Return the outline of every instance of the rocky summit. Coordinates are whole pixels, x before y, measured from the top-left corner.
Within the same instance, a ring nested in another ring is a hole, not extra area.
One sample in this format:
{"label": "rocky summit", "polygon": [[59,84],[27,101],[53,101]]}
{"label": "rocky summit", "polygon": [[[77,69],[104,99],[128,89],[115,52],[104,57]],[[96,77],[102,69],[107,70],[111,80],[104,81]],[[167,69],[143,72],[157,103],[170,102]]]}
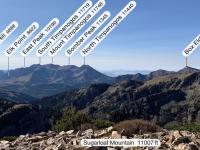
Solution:
{"label": "rocky summit", "polygon": [[200,150],[200,135],[186,131],[169,131],[165,130],[160,132],[148,134],[138,135],[127,136],[123,134],[123,132],[114,131],[114,127],[110,127],[104,129],[95,131],[91,129],[76,132],[72,130],[65,132],[56,133],[52,131],[47,132],[42,132],[37,134],[31,135],[29,134],[20,136],[15,140],[11,142],[7,141],[0,141],[0,149],[3,150],[81,150],[85,149],[90,150],[126,150],[124,149],[131,150],[144,150],[148,148],[144,147],[130,148],[116,147],[84,147],[79,143],[83,139],[89,139],[93,138],[104,139],[131,139],[135,138],[142,139],[158,139],[162,142],[160,147],[152,147],[147,149],[150,150]]}

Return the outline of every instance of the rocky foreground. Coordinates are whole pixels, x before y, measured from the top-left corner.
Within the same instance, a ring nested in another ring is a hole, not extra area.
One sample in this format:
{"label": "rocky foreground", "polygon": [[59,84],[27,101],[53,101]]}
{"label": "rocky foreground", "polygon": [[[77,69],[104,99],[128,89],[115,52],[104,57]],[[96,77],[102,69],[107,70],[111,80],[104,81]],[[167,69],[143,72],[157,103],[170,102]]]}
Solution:
{"label": "rocky foreground", "polygon": [[[116,131],[113,131],[113,127],[109,127],[109,128],[102,130],[94,131],[91,129],[81,132],[76,132],[72,130],[70,131],[65,132],[61,132],[58,134],[52,131],[50,131],[47,133],[43,132],[38,134],[32,135],[26,134],[28,135],[22,135],[12,142],[6,141],[0,141],[0,150],[84,150],[82,149],[95,150],[99,149],[106,150],[125,150],[125,148],[112,148],[114,147],[103,148],[85,147],[81,146],[80,142],[82,139],[95,138],[107,138],[105,139],[111,138],[115,139],[126,138],[140,138],[142,139],[147,138],[158,139],[162,142],[160,147],[149,148],[149,150],[200,150],[200,134],[196,134],[186,131],[167,131],[167,130],[160,132],[148,134],[140,135],[133,135],[132,137],[128,137]],[[146,148],[128,148],[131,150],[143,150]]]}

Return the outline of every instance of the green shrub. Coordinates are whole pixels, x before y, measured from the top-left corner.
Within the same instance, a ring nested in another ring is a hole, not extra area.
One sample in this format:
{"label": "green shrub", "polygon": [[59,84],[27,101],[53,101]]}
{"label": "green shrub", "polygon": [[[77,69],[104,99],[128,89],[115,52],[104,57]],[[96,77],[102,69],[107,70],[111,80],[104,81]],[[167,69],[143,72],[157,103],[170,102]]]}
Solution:
{"label": "green shrub", "polygon": [[86,123],[87,121],[87,119],[85,115],[75,110],[77,109],[73,108],[71,108],[71,107],[66,110],[61,118],[62,119],[57,120],[54,126],[53,125],[53,130],[57,132],[72,130],[72,129],[77,130],[80,128],[81,124]]}
{"label": "green shrub", "polygon": [[172,123],[165,126],[165,128],[169,130],[177,130],[181,131],[182,130],[183,131],[184,130],[192,132],[200,132],[200,123]]}
{"label": "green shrub", "polygon": [[94,126],[98,129],[101,129],[109,127],[113,125],[113,123],[109,121],[100,119],[96,119],[94,122]]}

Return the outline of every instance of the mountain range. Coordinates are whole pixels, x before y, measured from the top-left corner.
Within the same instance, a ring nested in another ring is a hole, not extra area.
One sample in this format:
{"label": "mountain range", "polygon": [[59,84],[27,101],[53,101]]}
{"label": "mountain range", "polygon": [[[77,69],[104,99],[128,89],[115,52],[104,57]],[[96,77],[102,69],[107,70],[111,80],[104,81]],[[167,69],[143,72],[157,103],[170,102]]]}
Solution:
{"label": "mountain range", "polygon": [[[195,68],[192,72],[192,68],[187,67],[178,72],[172,72],[172,73],[160,71],[158,74],[154,72],[146,76],[145,81],[141,81],[141,77],[135,80],[138,75],[134,75],[129,81],[125,76],[125,80],[112,84],[93,84],[89,86],[78,89],[71,92],[65,92],[54,96],[48,97],[42,99],[37,103],[45,106],[52,107],[61,108],[73,105],[74,106],[81,111],[92,117],[97,118],[107,119],[116,122],[120,121],[124,119],[141,118],[147,120],[151,120],[161,125],[166,125],[166,124],[174,121],[181,122],[195,122],[200,120],[200,73]],[[147,80],[147,77],[150,77],[154,79]],[[160,74],[160,72],[165,74],[166,75]]]}
{"label": "mountain range", "polygon": [[49,64],[50,65],[34,65],[30,67],[26,68],[22,68],[13,70],[10,71],[10,75],[9,78],[6,72],[1,72],[0,75],[0,89],[3,89],[8,91],[20,93],[31,96],[37,98],[41,98],[47,96],[54,95],[58,93],[62,92],[83,86],[85,86],[89,85],[93,83],[111,83],[115,80],[114,79],[103,74],[97,71],[91,67],[86,65],[79,67],[71,65],[69,66],[61,66]]}
{"label": "mountain range", "polygon": [[119,76],[115,78],[109,77],[97,71],[89,66],[83,66],[79,67],[75,66],[37,65],[30,66],[32,67],[12,70],[9,79],[4,72],[0,76],[0,136],[11,135],[20,135],[20,134],[40,132],[49,130],[52,123],[60,116],[62,116],[63,110],[71,106],[75,107],[79,111],[92,118],[97,118],[109,120],[113,122],[117,122],[129,119],[140,119],[149,120],[163,126],[175,122],[200,122],[200,71],[197,69],[186,67],[177,72],[174,72],[162,70],[154,71],[147,75],[140,74]]}
{"label": "mountain range", "polygon": [[[11,97],[13,101],[18,101],[22,102],[31,101],[35,99],[39,99],[43,97],[50,96],[63,92],[69,91],[85,86],[95,83],[105,83],[110,84],[123,81],[124,80],[134,80],[143,82],[161,76],[170,75],[168,74],[173,74],[176,72],[162,70],[158,70],[150,73],[146,75],[140,74],[140,73],[132,75],[124,75],[116,77],[110,77],[101,73],[88,65],[84,65],[80,67],[75,66],[71,65],[67,66],[61,66],[50,64],[46,65],[35,65],[25,68],[21,68],[10,71],[10,75],[9,78],[5,71],[0,71],[0,96],[4,96]],[[183,71],[192,72],[196,72],[199,70],[192,68],[188,67],[178,72],[181,73],[186,73]]]}

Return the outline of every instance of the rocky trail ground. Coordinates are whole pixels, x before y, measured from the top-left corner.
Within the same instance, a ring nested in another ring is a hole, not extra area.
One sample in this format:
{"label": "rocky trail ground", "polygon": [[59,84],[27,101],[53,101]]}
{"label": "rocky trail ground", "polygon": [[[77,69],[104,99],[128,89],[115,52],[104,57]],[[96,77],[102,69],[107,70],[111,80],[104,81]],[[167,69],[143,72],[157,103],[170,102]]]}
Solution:
{"label": "rocky trail ground", "polygon": [[[147,134],[139,135],[133,135],[128,137],[122,133],[117,132],[119,131],[114,131],[112,127],[110,127],[105,129],[94,131],[90,129],[80,132],[76,132],[72,130],[65,132],[56,133],[52,131],[47,132],[43,132],[33,135],[28,135],[30,134],[20,136],[15,140],[11,142],[7,141],[0,141],[0,149],[3,150],[85,150],[83,149],[92,150],[126,150],[124,149],[133,150],[147,150],[145,149],[152,150],[200,150],[200,134],[188,132],[189,131],[170,131],[164,130],[161,132]],[[93,138],[114,139],[129,139],[133,138],[146,139],[150,138],[151,139],[158,139],[162,142],[160,147],[156,147],[146,148],[147,147],[136,148],[111,147],[104,148],[102,147],[83,147],[80,142],[83,139],[91,139],[89,138],[95,139]]]}

